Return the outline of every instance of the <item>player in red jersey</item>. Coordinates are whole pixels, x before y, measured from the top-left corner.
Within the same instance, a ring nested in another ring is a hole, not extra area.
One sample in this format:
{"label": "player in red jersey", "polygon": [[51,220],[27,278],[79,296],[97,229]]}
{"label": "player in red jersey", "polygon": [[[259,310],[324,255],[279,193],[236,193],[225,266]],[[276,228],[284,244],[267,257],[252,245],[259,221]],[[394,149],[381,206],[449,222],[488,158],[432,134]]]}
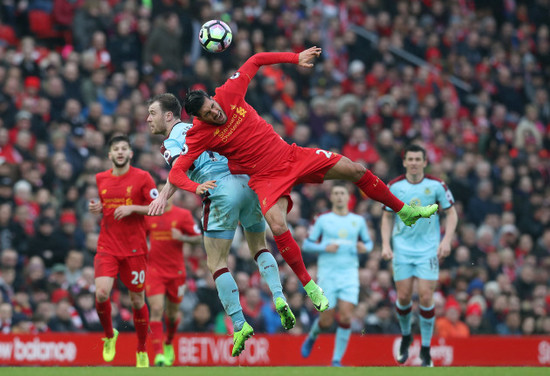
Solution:
{"label": "player in red jersey", "polygon": [[[261,66],[280,63],[291,63],[308,68],[313,66],[313,62],[321,53],[321,48],[313,47],[298,53],[257,53],[247,60],[244,65],[219,88],[213,98],[203,91],[190,91],[185,98],[185,111],[195,117],[192,128],[188,131],[183,155],[176,160],[169,174],[170,183],[192,192],[201,193],[215,186],[215,181],[200,185],[189,180],[186,173],[196,158],[206,150],[216,151],[228,158],[230,171],[234,174],[246,174],[250,175],[249,186],[257,193],[263,214],[273,233],[279,251],[300,280],[317,310],[322,311],[328,309],[328,300],[306,270],[299,247],[291,235],[286,222],[286,214],[291,208],[290,191],[294,185],[304,183],[320,183],[327,179],[336,179],[352,181],[368,196],[393,209],[407,225],[413,225],[420,217],[428,217],[437,211],[437,204],[426,207],[412,207],[405,204],[391,193],[386,185],[362,165],[338,154],[320,149],[301,147],[287,144],[273,129],[244,99],[248,85]],[[154,215],[162,211],[170,192],[166,188],[150,206],[149,214]]]}
{"label": "player in red jersey", "polygon": [[[155,366],[172,366],[175,357],[172,340],[179,324],[178,307],[183,298],[185,290],[186,272],[183,253],[183,246],[184,242],[196,244],[202,243],[201,231],[195,222],[190,211],[174,206],[171,199],[167,203],[165,212],[162,216],[146,217],[147,230],[149,235],[150,248],[146,281],[146,293],[151,310],[150,323],[152,341],[155,357],[154,362]],[[162,319],[166,297],[166,314],[165,321],[167,332],[166,340],[163,345],[163,326]]]}
{"label": "player in red jersey", "polygon": [[96,174],[96,181],[101,202],[93,200],[89,203],[89,211],[95,214],[103,214],[98,242],[97,251],[94,260],[96,295],[96,308],[105,333],[103,352],[103,359],[108,362],[113,361],[116,351],[116,342],[119,332],[112,327],[110,295],[115,278],[119,275],[121,280],[129,290],[134,316],[134,323],[138,339],[136,367],[148,367],[149,363],[146,348],[146,342],[149,325],[149,314],[144,295],[147,258],[147,247],[145,217],[150,202],[158,196],[156,185],[148,172],[131,166],[130,161],[133,155],[128,138],[122,135],[113,137],[109,142],[109,151],[108,156],[112,163],[112,169]]}

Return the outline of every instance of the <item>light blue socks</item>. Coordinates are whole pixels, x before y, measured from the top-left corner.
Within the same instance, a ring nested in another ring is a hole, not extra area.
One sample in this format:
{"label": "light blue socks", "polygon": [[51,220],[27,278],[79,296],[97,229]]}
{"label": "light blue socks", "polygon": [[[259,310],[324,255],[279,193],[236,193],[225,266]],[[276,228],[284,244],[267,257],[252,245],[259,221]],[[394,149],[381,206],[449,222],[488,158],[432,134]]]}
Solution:
{"label": "light blue socks", "polygon": [[273,302],[279,297],[286,301],[286,299],[282,291],[282,287],[279,274],[279,269],[276,260],[270,252],[262,252],[257,258],[257,263],[259,271],[263,279],[267,284],[272,294]]}
{"label": "light blue socks", "polygon": [[[431,344],[431,340],[433,335],[435,318],[434,311],[434,304],[430,307],[426,308],[428,307],[419,306],[420,310],[420,324],[421,342],[423,347],[429,347]],[[431,316],[428,318],[424,317],[426,316]]]}
{"label": "light blue socks", "polygon": [[[402,306],[399,302],[400,301],[396,301],[396,306],[398,310],[397,315],[402,335],[410,335],[411,333],[411,320],[412,312],[411,314],[412,301],[407,305],[406,306]],[[406,311],[406,310],[410,311],[408,313],[403,315],[398,311]]]}
{"label": "light blue socks", "polygon": [[245,322],[245,320],[239,300],[239,293],[237,285],[233,277],[229,271],[218,276],[215,280],[219,298],[226,312],[230,317],[232,321],[234,330],[236,332],[241,330]]}
{"label": "light blue socks", "polygon": [[351,328],[343,328],[339,326],[336,328],[335,345],[332,360],[340,363],[343,356],[347,348],[351,333]]}

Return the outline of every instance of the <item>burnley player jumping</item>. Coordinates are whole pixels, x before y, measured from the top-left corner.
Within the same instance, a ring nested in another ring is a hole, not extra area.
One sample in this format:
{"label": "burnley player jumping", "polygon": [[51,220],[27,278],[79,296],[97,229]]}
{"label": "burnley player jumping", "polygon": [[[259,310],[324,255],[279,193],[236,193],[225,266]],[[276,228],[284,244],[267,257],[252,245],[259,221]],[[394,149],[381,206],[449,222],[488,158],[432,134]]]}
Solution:
{"label": "burnley player jumping", "polygon": [[149,313],[144,294],[147,262],[147,247],[145,217],[150,202],[158,196],[156,185],[148,172],[131,166],[130,161],[133,155],[128,138],[122,135],[113,137],[109,142],[109,158],[112,163],[112,169],[96,174],[96,179],[100,201],[91,200],[89,204],[89,212],[102,215],[97,251],[94,261],[96,296],[96,309],[105,333],[103,355],[104,361],[111,362],[115,356],[118,331],[112,326],[110,296],[115,278],[119,275],[121,280],[128,289],[132,303],[134,323],[138,339],[136,359],[136,367],[149,367],[149,362],[146,347],[147,334],[149,327]]}
{"label": "burnley player jumping", "polygon": [[[304,183],[320,183],[327,179],[340,179],[354,182],[367,196],[384,204],[396,212],[406,225],[410,226],[423,217],[429,217],[438,210],[436,204],[425,207],[412,207],[405,204],[391,193],[386,185],[362,165],[338,154],[317,148],[307,148],[287,144],[273,129],[244,99],[248,85],[261,66],[282,63],[291,63],[308,68],[313,66],[313,62],[321,53],[321,48],[313,47],[298,53],[258,53],[249,58],[241,68],[216,90],[216,95],[211,97],[203,91],[190,91],[185,98],[185,111],[195,117],[192,128],[188,131],[184,151],[174,164],[169,175],[170,183],[195,193],[199,185],[189,180],[186,173],[196,158],[206,150],[216,151],[228,158],[230,171],[234,174],[246,174],[250,176],[249,185],[257,194],[263,214],[272,231],[280,253],[298,277],[317,310],[322,312],[328,308],[328,301],[321,289],[312,279],[305,267],[299,246],[292,237],[285,218],[292,205],[290,194],[293,185]],[[149,214],[162,213],[170,191],[164,190],[150,206]],[[210,186],[202,184],[204,191],[215,186],[215,181],[211,181]]]}

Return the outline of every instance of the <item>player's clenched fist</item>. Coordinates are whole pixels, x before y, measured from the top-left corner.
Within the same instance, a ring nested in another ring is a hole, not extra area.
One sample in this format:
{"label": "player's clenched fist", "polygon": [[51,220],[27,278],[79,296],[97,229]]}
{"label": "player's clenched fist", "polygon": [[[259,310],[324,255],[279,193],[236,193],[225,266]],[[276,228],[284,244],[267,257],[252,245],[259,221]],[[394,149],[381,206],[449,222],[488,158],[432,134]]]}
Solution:
{"label": "player's clenched fist", "polygon": [[88,206],[89,211],[94,214],[101,214],[102,210],[102,206],[101,202],[91,199]]}

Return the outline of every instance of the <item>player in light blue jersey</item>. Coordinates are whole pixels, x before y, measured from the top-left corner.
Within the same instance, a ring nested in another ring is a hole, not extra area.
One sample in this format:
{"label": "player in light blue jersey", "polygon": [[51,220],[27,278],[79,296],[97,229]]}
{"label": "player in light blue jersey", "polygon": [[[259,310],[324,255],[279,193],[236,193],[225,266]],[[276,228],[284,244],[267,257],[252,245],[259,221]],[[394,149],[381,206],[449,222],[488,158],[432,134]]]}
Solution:
{"label": "player in light blue jersey", "polygon": [[335,343],[332,361],[332,366],[341,366],[341,360],[346,350],[351,333],[350,325],[354,307],[358,304],[359,288],[359,266],[358,253],[370,252],[373,247],[364,218],[349,211],[348,206],[350,195],[345,185],[337,183],[331,188],[330,199],[333,211],[319,216],[302,247],[302,251],[318,252],[318,284],[323,290],[329,301],[329,309],[321,313],[313,324],[308,336],[302,346],[302,356],[306,357],[310,355],[314,343],[319,333],[331,327],[335,318],[336,306],[338,309],[338,326],[336,330]]}
{"label": "player in light blue jersey", "polygon": [[[283,327],[288,330],[295,326],[295,318],[287,303],[282,291],[277,262],[267,248],[265,230],[265,223],[256,194],[248,186],[249,177],[245,175],[232,175],[229,170],[226,157],[209,151],[201,154],[194,162],[188,173],[189,178],[200,184],[195,193],[203,195],[203,213],[202,222],[204,233],[204,244],[207,255],[207,264],[214,278],[219,297],[226,312],[232,319],[234,331],[234,345],[231,356],[238,356],[244,349],[245,341],[253,335],[253,329],[245,320],[240,303],[237,285],[227,267],[227,259],[238,222],[242,224],[251,254],[257,263],[260,273],[272,292],[276,309],[280,316]],[[167,163],[171,166],[177,158],[187,152],[187,147],[185,142],[187,131],[193,126],[180,121],[181,106],[177,98],[171,94],[160,94],[151,99],[148,107],[149,115],[147,120],[152,132],[166,136],[161,151]],[[171,195],[178,189],[168,181],[164,188]]]}
{"label": "player in light blue jersey", "polygon": [[399,217],[385,206],[381,224],[382,248],[382,257],[387,260],[393,259],[392,265],[397,292],[396,308],[402,334],[402,340],[397,358],[398,363],[405,363],[409,356],[409,347],[412,341],[411,330],[411,310],[414,279],[418,279],[418,291],[420,307],[421,352],[420,357],[422,366],[433,366],[430,353],[430,347],[434,326],[434,308],[433,297],[439,273],[439,260],[449,255],[451,248],[451,242],[455,232],[458,219],[452,194],[442,180],[424,174],[424,170],[427,165],[426,152],[421,146],[412,144],[406,147],[403,164],[407,173],[389,183],[390,191],[408,205],[427,205],[438,203],[446,215],[445,234],[442,240],[440,234],[440,224],[438,215],[418,220],[413,227],[405,226]]}

